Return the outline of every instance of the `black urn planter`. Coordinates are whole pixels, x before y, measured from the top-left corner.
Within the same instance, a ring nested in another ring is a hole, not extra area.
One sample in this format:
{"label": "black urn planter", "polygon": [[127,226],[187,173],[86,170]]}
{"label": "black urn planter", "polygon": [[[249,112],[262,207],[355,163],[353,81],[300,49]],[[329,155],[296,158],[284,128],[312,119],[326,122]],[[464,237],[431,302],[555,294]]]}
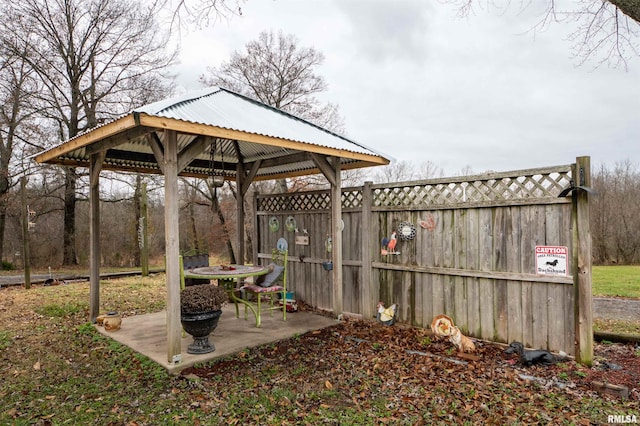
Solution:
{"label": "black urn planter", "polygon": [[210,333],[214,331],[217,326],[222,310],[215,311],[196,313],[181,313],[181,323],[185,331],[194,338],[193,343],[188,346],[187,353],[194,354],[205,354],[215,351],[214,345],[208,341]]}

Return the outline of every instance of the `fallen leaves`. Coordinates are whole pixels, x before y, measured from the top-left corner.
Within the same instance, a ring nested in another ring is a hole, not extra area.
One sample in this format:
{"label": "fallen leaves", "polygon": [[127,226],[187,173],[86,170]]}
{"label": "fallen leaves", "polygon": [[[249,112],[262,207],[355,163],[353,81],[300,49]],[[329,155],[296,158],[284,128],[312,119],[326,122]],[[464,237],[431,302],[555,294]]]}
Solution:
{"label": "fallen leaves", "polygon": [[[331,328],[306,334],[295,340],[283,341],[274,346],[257,348],[246,351],[234,361],[230,359],[185,371],[184,376],[197,375],[212,383],[208,385],[210,398],[219,397],[215,383],[224,383],[230,395],[234,393],[231,383],[235,383],[239,370],[252,379],[243,379],[242,393],[247,405],[244,410],[251,410],[257,404],[272,415],[277,408],[267,409],[263,406],[287,407],[262,395],[286,392],[296,412],[290,414],[292,423],[297,419],[329,421],[333,412],[362,412],[372,414],[381,424],[385,418],[404,423],[427,424],[438,422],[492,424],[513,421],[525,423],[554,423],[558,420],[579,424],[578,417],[593,422],[602,422],[602,415],[592,403],[593,394],[586,385],[564,383],[562,388],[558,387],[559,380],[552,377],[564,374],[572,378],[583,379],[569,372],[580,367],[572,363],[548,367],[523,368],[509,364],[510,359],[501,346],[478,341],[478,350],[473,358],[459,356],[447,341],[425,339],[424,330],[406,326],[383,327],[371,322],[348,321]],[[229,417],[243,419],[242,409],[236,409]],[[522,378],[524,373],[541,379],[529,380]],[[323,384],[321,392],[311,384],[318,382]],[[286,418],[290,415],[275,411]],[[249,423],[256,419],[245,418]]]}

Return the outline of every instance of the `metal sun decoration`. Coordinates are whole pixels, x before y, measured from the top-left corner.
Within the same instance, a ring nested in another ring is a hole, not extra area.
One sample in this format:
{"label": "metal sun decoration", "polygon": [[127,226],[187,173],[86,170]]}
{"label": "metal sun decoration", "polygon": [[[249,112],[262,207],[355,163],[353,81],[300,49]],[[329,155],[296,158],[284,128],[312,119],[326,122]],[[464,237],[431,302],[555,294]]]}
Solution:
{"label": "metal sun decoration", "polygon": [[416,229],[414,225],[408,222],[401,222],[398,227],[398,236],[400,239],[405,241],[409,240],[413,240],[416,236]]}
{"label": "metal sun decoration", "polygon": [[210,167],[209,184],[215,188],[219,188],[223,186],[225,181],[224,176],[224,161],[222,144],[220,143],[221,169],[218,175],[215,169],[215,154],[217,150],[218,140],[216,137],[211,145],[210,152]]}

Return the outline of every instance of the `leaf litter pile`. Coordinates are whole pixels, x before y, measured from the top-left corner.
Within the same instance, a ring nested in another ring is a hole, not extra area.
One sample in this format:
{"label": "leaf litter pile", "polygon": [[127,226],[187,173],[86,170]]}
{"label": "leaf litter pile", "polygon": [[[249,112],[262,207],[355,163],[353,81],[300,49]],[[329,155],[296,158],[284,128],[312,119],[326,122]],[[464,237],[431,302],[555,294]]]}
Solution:
{"label": "leaf litter pile", "polygon": [[[605,424],[609,414],[637,414],[640,400],[640,352],[632,345],[596,345],[597,365],[589,369],[567,360],[552,366],[520,367],[511,356],[504,353],[504,345],[477,342],[477,362],[459,357],[448,341],[436,340],[426,329],[397,325],[390,327],[367,321],[344,321],[338,325],[278,343],[249,350],[228,359],[182,371],[184,377],[200,380],[207,391],[201,397],[206,402],[211,396],[221,402],[235,399],[231,394],[237,392],[247,403],[244,421],[263,423],[265,413],[277,411],[272,420],[286,412],[285,422],[314,424],[319,421],[335,421],[343,425],[346,418],[366,423],[423,424]],[[592,379],[628,386],[632,392],[628,400],[621,401],[609,396],[599,396],[591,387]],[[248,380],[242,390],[235,388],[239,374]],[[227,409],[211,407],[224,419]],[[611,412],[611,406],[618,407],[619,411]],[[346,413],[344,419],[337,413]]]}
{"label": "leaf litter pile", "polygon": [[[335,326],[256,348],[186,370],[176,376],[169,375],[162,367],[98,332],[86,320],[88,313],[88,283],[50,287],[0,289],[0,374],[4,380],[0,392],[0,424],[56,425],[60,424],[141,425],[174,424],[197,425],[236,424],[280,425],[307,424],[371,425],[386,424],[606,424],[608,415],[636,415],[640,419],[640,349],[628,344],[596,344],[594,368],[585,368],[569,360],[550,367],[521,368],[501,345],[477,342],[478,360],[461,359],[448,341],[435,340],[428,330],[396,324],[390,328],[371,321],[344,321]],[[166,297],[162,275],[155,280],[135,278],[104,282],[101,287],[101,308],[107,311],[116,308],[125,316],[161,311]],[[627,386],[630,391],[627,400],[594,392],[590,383],[595,380]]]}

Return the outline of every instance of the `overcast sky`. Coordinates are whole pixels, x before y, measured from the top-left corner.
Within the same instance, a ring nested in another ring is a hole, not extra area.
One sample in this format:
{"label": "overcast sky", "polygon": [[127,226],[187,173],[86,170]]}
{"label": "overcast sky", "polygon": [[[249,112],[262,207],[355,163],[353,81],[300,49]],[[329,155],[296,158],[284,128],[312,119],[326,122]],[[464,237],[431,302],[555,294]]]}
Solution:
{"label": "overcast sky", "polygon": [[578,67],[568,36],[571,32],[570,24],[556,24],[543,33],[528,32],[538,20],[535,9],[519,10],[516,3],[508,11],[480,10],[468,18],[457,18],[455,7],[441,2],[418,0],[371,1],[319,0],[250,0],[242,5],[242,16],[220,21],[211,27],[183,35],[178,83],[183,90],[200,88],[197,78],[211,65],[218,66],[266,29],[296,35],[302,47],[313,47],[325,55],[325,63],[316,70],[328,82],[328,91],[320,98],[339,105],[350,138],[401,161],[409,161],[416,165],[429,161],[444,170],[446,175],[457,175],[465,167],[474,172],[503,171],[574,163],[576,156],[590,155],[593,168],[627,160],[640,165],[640,57],[629,60],[629,70],[595,67],[595,62]]}

